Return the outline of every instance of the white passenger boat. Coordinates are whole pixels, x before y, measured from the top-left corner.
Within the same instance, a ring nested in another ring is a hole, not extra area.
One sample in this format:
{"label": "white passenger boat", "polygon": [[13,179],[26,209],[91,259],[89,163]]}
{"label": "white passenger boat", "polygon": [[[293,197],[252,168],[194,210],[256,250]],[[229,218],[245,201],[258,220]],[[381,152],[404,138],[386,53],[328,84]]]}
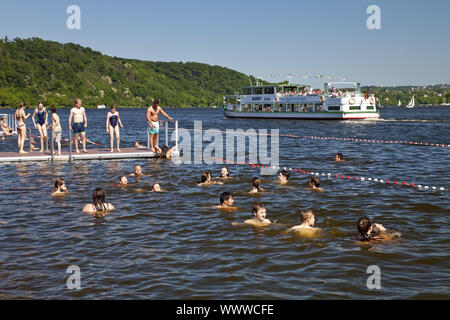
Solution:
{"label": "white passenger boat", "polygon": [[241,94],[224,96],[224,115],[229,118],[249,118],[294,119],[342,120],[349,119],[378,119],[380,115],[376,107],[376,100],[374,95],[362,94],[359,83],[347,82],[331,82],[325,84],[325,90],[319,90],[313,91],[309,86],[288,84],[286,85],[273,85],[251,86],[243,87]]}

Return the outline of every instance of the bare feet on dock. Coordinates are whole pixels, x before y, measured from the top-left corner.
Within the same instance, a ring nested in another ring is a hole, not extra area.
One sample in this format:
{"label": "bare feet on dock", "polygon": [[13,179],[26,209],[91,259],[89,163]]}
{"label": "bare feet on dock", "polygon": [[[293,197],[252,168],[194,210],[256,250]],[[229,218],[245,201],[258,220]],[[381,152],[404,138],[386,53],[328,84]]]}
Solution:
{"label": "bare feet on dock", "polygon": [[80,151],[78,150],[76,150],[76,153],[80,153]]}
{"label": "bare feet on dock", "polygon": [[83,153],[88,153],[88,151],[87,150],[83,150]]}
{"label": "bare feet on dock", "polygon": [[118,152],[122,152],[121,151],[118,147],[117,150]]}
{"label": "bare feet on dock", "polygon": [[43,148],[42,150],[41,148],[39,152],[44,152]]}
{"label": "bare feet on dock", "polygon": [[27,154],[29,152],[23,151],[19,151],[20,154]]}
{"label": "bare feet on dock", "polygon": [[109,151],[112,153],[115,151],[112,149]]}

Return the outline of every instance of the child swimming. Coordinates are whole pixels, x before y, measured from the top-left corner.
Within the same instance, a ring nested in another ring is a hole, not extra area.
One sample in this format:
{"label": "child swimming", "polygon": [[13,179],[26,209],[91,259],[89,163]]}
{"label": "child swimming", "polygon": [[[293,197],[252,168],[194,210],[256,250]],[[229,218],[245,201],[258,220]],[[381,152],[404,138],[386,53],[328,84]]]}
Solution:
{"label": "child swimming", "polygon": [[288,232],[292,231],[311,230],[320,230],[320,228],[314,227],[315,223],[315,216],[312,210],[303,210],[305,211],[301,211],[300,215],[302,224],[289,228],[291,229],[288,229]]}
{"label": "child swimming", "polygon": [[325,189],[320,188],[320,178],[318,177],[312,177],[309,182],[310,186],[313,190],[322,191]]}
{"label": "child swimming", "polygon": [[227,192],[222,192],[220,196],[220,205],[215,207],[215,208],[224,209],[237,209],[237,208],[233,206],[235,201],[232,194],[233,193],[225,191]]}
{"label": "child swimming", "polygon": [[93,191],[92,195],[93,203],[91,204],[86,204],[84,207],[82,211],[90,214],[97,217],[101,217],[109,213],[109,211],[114,210],[115,210],[115,208],[112,204],[108,203],[106,203],[106,199],[104,190],[101,188],[97,188]]}
{"label": "child swimming", "polygon": [[290,175],[290,174],[285,168],[279,173],[278,178],[278,182],[281,184],[286,184],[288,182]]}
{"label": "child swimming", "polygon": [[55,181],[55,185],[53,189],[51,194],[52,196],[59,195],[65,195],[67,192],[67,188],[66,188],[64,179],[58,178]]}
{"label": "child swimming", "polygon": [[249,219],[244,221],[244,224],[248,224],[254,226],[262,227],[267,226],[271,224],[271,220],[265,218],[267,213],[264,204],[258,203],[252,207],[252,213],[254,217],[255,218]]}
{"label": "child swimming", "polygon": [[252,189],[248,192],[251,193],[255,193],[264,192],[265,190],[260,186],[261,184],[261,182],[259,178],[258,177],[254,177],[252,180]]}
{"label": "child swimming", "polygon": [[341,153],[337,153],[335,156],[335,162],[340,162],[345,161],[344,158],[343,154]]}
{"label": "child swimming", "polygon": [[370,222],[372,221],[367,217],[363,217],[358,220],[357,225],[358,230],[359,234],[358,236],[358,240],[363,241],[381,240],[390,238],[389,237],[388,233],[387,235],[387,230],[380,224]]}

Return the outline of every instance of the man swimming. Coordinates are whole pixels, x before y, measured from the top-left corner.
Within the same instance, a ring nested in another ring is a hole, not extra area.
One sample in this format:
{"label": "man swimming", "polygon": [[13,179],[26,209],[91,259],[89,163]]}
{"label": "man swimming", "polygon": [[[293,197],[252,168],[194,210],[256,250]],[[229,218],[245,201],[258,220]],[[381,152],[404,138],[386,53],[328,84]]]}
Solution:
{"label": "man swimming", "polygon": [[325,189],[321,188],[320,187],[320,178],[315,176],[311,178],[309,183],[311,188],[314,190],[318,191],[322,191]]}
{"label": "man swimming", "polygon": [[252,211],[254,218],[250,219],[244,221],[244,224],[248,224],[254,226],[262,227],[267,226],[271,224],[271,220],[265,218],[267,213],[264,204],[258,203],[253,206]]}
{"label": "man swimming", "polygon": [[238,208],[234,207],[234,201],[235,203],[233,196],[231,192],[229,192],[225,191],[227,192],[222,192],[220,196],[220,205],[218,206],[216,206],[216,208],[223,209],[236,209]]}
{"label": "man swimming", "polygon": [[134,169],[134,171],[131,175],[131,176],[135,176],[137,177],[142,175],[143,174],[142,169],[143,168],[139,165],[136,165]]}
{"label": "man swimming", "polygon": [[147,108],[147,116],[146,114],[148,125],[150,126],[148,130],[149,130],[151,150],[153,152],[157,152],[155,151],[159,148],[157,144],[158,140],[159,128],[159,124],[158,117],[159,113],[163,114],[170,122],[172,118],[164,112],[164,111],[159,105],[159,100],[155,99],[152,106]]}
{"label": "man swimming", "polygon": [[[86,140],[85,133],[87,126],[87,118],[85,110],[82,106],[82,100],[78,98],[75,101],[75,107],[71,109],[69,117],[69,129],[73,129],[74,135],[76,153],[80,153],[78,146],[78,134],[81,134],[82,139],[83,151],[85,153],[87,153],[86,148]],[[74,122],[72,124],[72,117]]]}
{"label": "man swimming", "polygon": [[291,229],[288,229],[288,233],[290,231],[313,230],[319,230],[319,228],[314,227],[315,221],[315,216],[312,210],[303,210],[305,211],[301,211],[300,215],[302,224],[289,228]]}

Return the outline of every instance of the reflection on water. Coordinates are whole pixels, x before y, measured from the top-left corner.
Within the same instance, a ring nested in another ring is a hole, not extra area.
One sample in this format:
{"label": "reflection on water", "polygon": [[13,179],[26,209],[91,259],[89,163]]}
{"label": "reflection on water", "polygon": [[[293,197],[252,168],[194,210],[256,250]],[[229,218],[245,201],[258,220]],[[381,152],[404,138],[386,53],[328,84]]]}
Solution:
{"label": "reflection on water", "polygon": [[[357,182],[321,177],[324,193],[308,190],[308,176],[293,173],[287,185],[279,185],[275,177],[262,176],[262,185],[268,192],[249,196],[251,178],[261,175],[257,169],[246,166],[229,166],[232,178],[219,185],[199,187],[195,184],[203,171],[209,170],[215,178],[223,165],[176,165],[164,158],[126,161],[79,161],[72,163],[0,164],[1,197],[0,230],[0,298],[81,298],[85,299],[124,298],[185,299],[214,298],[237,299],[366,298],[449,298],[449,193],[378,184],[369,181]],[[280,165],[317,171],[406,181],[448,187],[449,153],[447,149],[419,146],[357,143],[341,141],[280,138]],[[383,107],[382,118],[405,120],[423,119],[428,122],[396,121],[353,122],[222,119],[220,110],[168,110],[170,115],[180,120],[180,127],[193,128],[193,120],[203,120],[203,128],[279,128],[282,134],[333,136],[426,141],[449,143],[450,108],[432,108],[424,110],[401,110]],[[365,215],[391,229],[403,235],[395,241],[359,245],[355,239],[357,219]],[[125,109],[120,111],[126,129],[121,132],[121,146],[132,146],[136,140],[146,141],[144,109]],[[100,220],[82,213],[82,207],[90,201],[94,187],[104,187],[107,200],[118,209]],[[311,208],[315,212],[316,224],[322,231],[317,237],[286,233],[290,227],[300,224],[299,211]],[[108,140],[103,127],[106,112],[88,109],[88,139],[105,144]],[[262,228],[234,225],[252,217],[251,208],[256,201],[264,203],[273,225]],[[65,289],[66,268],[73,263],[81,268],[83,289],[75,292]],[[382,291],[368,291],[366,268],[372,264],[379,265],[382,277]],[[222,191],[232,191],[238,209],[233,211],[218,210],[219,196]],[[64,197],[51,197],[50,192],[57,177],[64,177],[69,193]],[[136,165],[142,165],[144,174],[139,180],[130,175]],[[128,176],[129,185],[123,189],[116,186],[121,175]],[[336,152],[342,152],[349,161],[337,164],[333,159]],[[0,144],[0,150],[15,151],[14,141]],[[166,192],[151,193],[151,185],[158,182]],[[65,122],[69,111],[63,110],[60,115]]]}

